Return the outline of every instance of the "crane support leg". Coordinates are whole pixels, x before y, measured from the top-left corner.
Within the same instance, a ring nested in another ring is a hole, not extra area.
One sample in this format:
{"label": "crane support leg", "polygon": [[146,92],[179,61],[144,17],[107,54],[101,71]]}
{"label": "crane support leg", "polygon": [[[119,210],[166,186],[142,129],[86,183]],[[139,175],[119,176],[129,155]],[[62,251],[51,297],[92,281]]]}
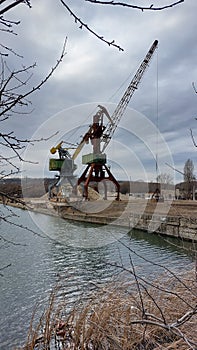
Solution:
{"label": "crane support leg", "polygon": [[109,180],[113,182],[115,184],[117,191],[117,195],[116,200],[118,200],[119,202],[120,198],[120,185],[113,175],[112,174],[109,169],[105,164],[104,166],[108,174],[109,178]]}
{"label": "crane support leg", "polygon": [[84,199],[88,199],[88,186],[90,181],[93,180],[94,176],[93,175],[94,167],[94,163],[90,165],[89,169],[89,173],[86,180],[84,184],[84,191],[83,196],[86,198]]}
{"label": "crane support leg", "polygon": [[[94,182],[98,184],[100,182],[104,180],[107,180],[113,182],[116,188],[117,194],[116,200],[120,200],[120,186],[118,182],[112,174],[109,169],[105,164],[97,163],[91,163],[90,165],[89,163],[85,170],[81,176],[78,180],[78,185],[80,185],[83,181],[84,185],[83,195],[85,199],[88,199],[88,187],[90,182]],[[107,199],[107,188],[105,183],[104,186],[104,199]],[[104,176],[106,172],[108,176]]]}
{"label": "crane support leg", "polygon": [[[88,165],[78,180],[77,185],[79,186],[83,181],[85,184],[86,180],[86,174],[87,174],[90,167],[90,165]],[[84,196],[86,200],[88,196],[88,193],[85,193],[85,185],[84,187],[83,194],[83,198]]]}

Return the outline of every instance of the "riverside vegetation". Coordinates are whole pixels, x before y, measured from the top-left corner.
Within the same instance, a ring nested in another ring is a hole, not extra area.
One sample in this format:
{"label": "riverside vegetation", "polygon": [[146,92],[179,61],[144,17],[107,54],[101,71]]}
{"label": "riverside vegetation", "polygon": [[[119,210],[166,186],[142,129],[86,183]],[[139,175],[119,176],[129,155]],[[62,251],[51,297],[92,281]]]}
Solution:
{"label": "riverside vegetation", "polygon": [[[122,270],[121,281],[103,287],[96,285],[95,291],[88,300],[76,304],[72,310],[67,311],[66,303],[58,304],[55,299],[61,285],[51,292],[47,309],[43,314],[38,323],[34,323],[34,315],[32,319],[26,343],[22,350],[39,349],[46,350],[53,349],[110,350],[176,350],[197,349],[197,336],[196,332],[197,318],[196,292],[197,288],[196,271],[191,270],[181,274],[174,273],[168,269],[164,268],[164,273],[159,280],[150,281],[138,275],[131,259],[130,258],[130,267],[126,268],[122,265],[116,266]],[[125,279],[122,277],[126,274]]]}

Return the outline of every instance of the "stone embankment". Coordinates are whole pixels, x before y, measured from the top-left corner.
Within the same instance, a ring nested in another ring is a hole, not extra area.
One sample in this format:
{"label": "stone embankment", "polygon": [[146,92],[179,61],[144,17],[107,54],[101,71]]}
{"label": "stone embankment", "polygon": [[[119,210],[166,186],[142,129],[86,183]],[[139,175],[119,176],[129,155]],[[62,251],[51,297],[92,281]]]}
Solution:
{"label": "stone embankment", "polygon": [[174,201],[154,202],[146,200],[129,198],[119,201],[111,200],[81,201],[81,200],[68,203],[64,202],[49,202],[46,196],[42,198],[30,199],[25,200],[25,206],[23,201],[18,203],[6,203],[9,205],[17,206],[21,208],[42,213],[48,215],[59,216],[65,219],[96,224],[108,224],[126,227],[129,229],[133,228],[151,232],[159,233],[164,235],[176,237],[187,240],[197,242],[197,201]]}
{"label": "stone embankment", "polygon": [[63,218],[78,221],[83,221],[96,224],[109,224],[143,230],[149,232],[153,232],[197,242],[197,202],[189,201],[168,201],[161,203],[147,201],[140,199],[134,199],[126,201],[124,200],[119,202],[115,201],[106,201],[86,202],[74,203],[69,205],[64,203],[53,203],[53,209]]}

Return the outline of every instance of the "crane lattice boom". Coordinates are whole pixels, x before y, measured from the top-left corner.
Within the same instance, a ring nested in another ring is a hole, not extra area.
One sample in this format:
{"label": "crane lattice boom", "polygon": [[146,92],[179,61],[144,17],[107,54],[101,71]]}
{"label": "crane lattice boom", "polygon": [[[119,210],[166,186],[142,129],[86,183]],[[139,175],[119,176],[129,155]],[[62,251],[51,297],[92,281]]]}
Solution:
{"label": "crane lattice boom", "polygon": [[158,41],[156,40],[155,40],[137,71],[120,101],[116,108],[111,117],[112,121],[112,123],[111,124],[110,120],[106,126],[105,132],[101,138],[101,142],[103,142],[103,146],[102,151],[103,152],[109,143],[121,118],[130,100],[138,86],[144,73],[147,68],[150,61],[154,53],[154,52],[158,45]]}

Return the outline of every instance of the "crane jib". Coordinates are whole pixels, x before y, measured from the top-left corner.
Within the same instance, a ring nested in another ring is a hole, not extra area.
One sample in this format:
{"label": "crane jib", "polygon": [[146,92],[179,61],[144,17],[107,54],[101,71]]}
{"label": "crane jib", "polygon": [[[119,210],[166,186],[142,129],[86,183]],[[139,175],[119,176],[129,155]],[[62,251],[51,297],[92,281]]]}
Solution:
{"label": "crane jib", "polygon": [[101,139],[101,143],[102,141],[103,143],[102,153],[104,151],[111,139],[120,120],[126,109],[131,98],[136,90],[137,89],[142,77],[143,77],[144,73],[147,68],[150,61],[158,45],[158,40],[155,40],[145,57],[129,85],[117,106],[111,117],[113,123],[109,122],[107,123],[105,131]]}

